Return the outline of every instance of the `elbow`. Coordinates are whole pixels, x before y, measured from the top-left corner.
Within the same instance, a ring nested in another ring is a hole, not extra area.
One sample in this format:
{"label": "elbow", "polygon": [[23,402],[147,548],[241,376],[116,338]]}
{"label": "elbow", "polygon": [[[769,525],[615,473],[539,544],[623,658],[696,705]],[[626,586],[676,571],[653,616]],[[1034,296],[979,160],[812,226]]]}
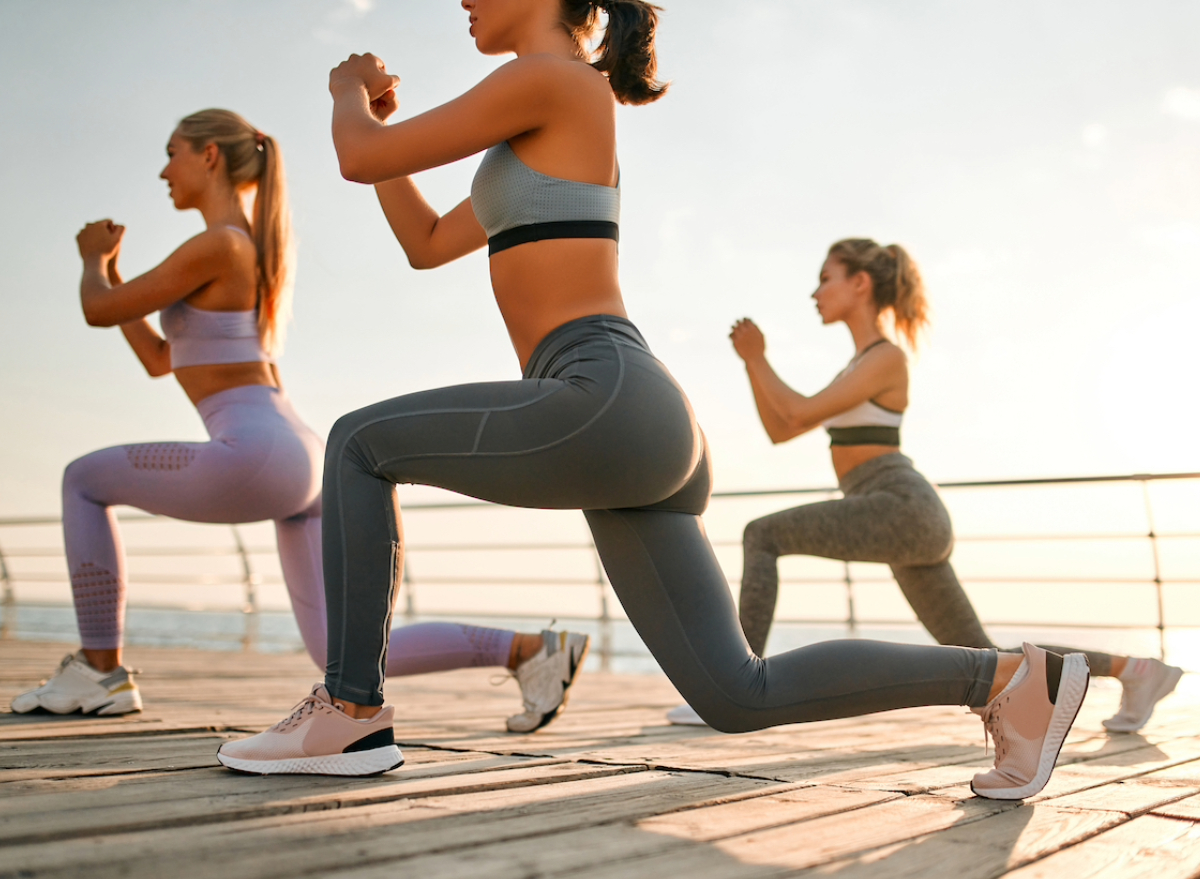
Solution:
{"label": "elbow", "polygon": [[415,270],[422,271],[433,269],[438,267],[444,263],[429,254],[413,253],[406,252],[409,265]]}
{"label": "elbow", "polygon": [[338,154],[340,175],[347,181],[362,184],[372,184],[380,182],[379,177],[373,171],[367,162],[363,161],[362,157],[353,151]]}
{"label": "elbow", "polygon": [[85,308],[84,313],[85,321],[89,326],[101,328],[108,328],[116,325],[116,322],[106,315],[94,309]]}
{"label": "elbow", "polygon": [[342,177],[347,181],[362,184],[369,184],[375,182],[358,166],[353,164],[346,160],[339,162],[339,169]]}

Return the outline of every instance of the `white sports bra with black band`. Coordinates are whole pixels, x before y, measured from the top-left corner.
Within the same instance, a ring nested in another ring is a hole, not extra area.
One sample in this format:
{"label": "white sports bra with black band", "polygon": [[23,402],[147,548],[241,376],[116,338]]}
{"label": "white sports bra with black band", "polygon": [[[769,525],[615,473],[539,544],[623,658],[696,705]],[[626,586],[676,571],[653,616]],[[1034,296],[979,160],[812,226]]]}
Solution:
{"label": "white sports bra with black band", "polygon": [[[900,429],[904,413],[889,409],[872,400],[867,400],[823,422],[829,434],[831,446],[880,445],[900,447]],[[839,374],[838,378],[851,372],[869,350],[886,340],[879,340],[857,354]]]}

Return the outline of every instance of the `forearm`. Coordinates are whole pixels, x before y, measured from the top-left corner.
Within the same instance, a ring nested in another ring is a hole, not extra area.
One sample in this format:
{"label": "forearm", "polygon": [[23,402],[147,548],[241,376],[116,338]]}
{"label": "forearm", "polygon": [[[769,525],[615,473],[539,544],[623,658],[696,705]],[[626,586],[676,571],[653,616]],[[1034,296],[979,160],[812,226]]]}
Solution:
{"label": "forearm", "polygon": [[150,376],[155,377],[166,375],[172,372],[170,360],[170,344],[153,329],[146,318],[120,325],[122,333]]}
{"label": "forearm", "polygon": [[746,368],[760,417],[769,436],[776,443],[792,438],[812,428],[804,417],[808,398],[792,389],[779,377],[764,356],[746,361]]}
{"label": "forearm", "polygon": [[366,87],[360,80],[339,80],[330,87],[334,102],[332,118],[332,136],[341,174],[347,180],[366,183],[373,182],[363,159],[370,154],[368,141],[383,130],[384,126],[370,113],[370,103]]}
{"label": "forearm", "polygon": [[107,258],[96,256],[85,258],[80,287],[81,306],[86,320],[90,326],[104,326],[102,309],[104,297],[113,290],[109,278],[109,264]]}
{"label": "forearm", "polygon": [[420,268],[432,265],[432,242],[440,217],[438,213],[424,198],[410,177],[403,177],[376,184],[375,188],[381,207],[394,234],[414,268]]}

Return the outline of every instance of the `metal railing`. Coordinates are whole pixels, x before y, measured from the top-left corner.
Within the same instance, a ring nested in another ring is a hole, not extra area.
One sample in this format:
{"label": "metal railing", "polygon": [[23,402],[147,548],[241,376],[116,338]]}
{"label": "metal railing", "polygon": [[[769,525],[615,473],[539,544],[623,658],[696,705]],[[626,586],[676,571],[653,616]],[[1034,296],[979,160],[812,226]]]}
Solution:
{"label": "metal railing", "polygon": [[[581,541],[531,542],[409,543],[403,572],[401,614],[410,622],[419,616],[418,587],[445,584],[508,587],[548,585],[589,587],[596,589],[597,613],[589,617],[558,615],[565,619],[588,619],[599,625],[597,652],[603,669],[609,667],[612,658],[639,654],[613,649],[612,591],[591,537]],[[977,534],[957,537],[957,543],[1109,541],[1148,541],[1152,569],[1149,577],[1043,576],[965,576],[962,581],[973,584],[1045,583],[1050,584],[1148,584],[1154,586],[1156,620],[1153,626],[1121,620],[1103,623],[1071,622],[1071,629],[1132,630],[1154,628],[1160,655],[1166,656],[1168,624],[1164,588],[1169,585],[1200,586],[1200,571],[1190,578],[1166,578],[1160,545],[1164,538],[1200,540],[1200,532],[1158,533],[1150,486],[1157,481],[1200,481],[1200,473],[1172,473],[939,483],[941,491],[982,490],[1130,483],[1140,485],[1146,530],[1094,533]],[[135,547],[125,550],[130,557],[171,558],[236,557],[241,569],[239,574],[155,574],[130,577],[131,582],[190,585],[241,585],[244,630],[238,639],[247,651],[259,645],[259,588],[265,583],[281,583],[281,577],[257,573],[252,557],[276,553],[275,546],[247,545],[239,526],[230,526],[232,545],[184,547]],[[592,573],[586,577],[552,576],[438,575],[415,577],[410,560],[426,555],[504,553],[516,551],[536,553],[570,551],[590,554]],[[16,632],[17,583],[69,584],[65,574],[13,571],[17,559],[63,559],[61,547],[25,547],[5,549],[5,541],[0,540],[0,606],[3,610],[0,638],[12,638]],[[878,581],[874,578],[855,577],[851,563],[842,563],[842,576],[836,580],[826,577],[783,577],[780,583],[791,585],[837,584],[844,590],[845,612],[842,618],[779,617],[778,622],[797,624],[841,624],[852,634],[864,626],[912,625],[912,620],[862,617],[856,604],[855,584]],[[712,497],[715,504],[736,500],[836,495],[832,488],[782,488],[765,490],[716,492]],[[412,503],[404,505],[405,514],[508,508],[466,499],[458,502]],[[61,521],[56,517],[0,517],[0,529],[55,525]],[[119,518],[128,522],[177,521],[132,512]],[[713,546],[722,550],[740,547],[740,540],[713,540]],[[1036,622],[987,621],[991,626],[1038,626]],[[471,617],[501,616],[497,614],[470,612]]]}

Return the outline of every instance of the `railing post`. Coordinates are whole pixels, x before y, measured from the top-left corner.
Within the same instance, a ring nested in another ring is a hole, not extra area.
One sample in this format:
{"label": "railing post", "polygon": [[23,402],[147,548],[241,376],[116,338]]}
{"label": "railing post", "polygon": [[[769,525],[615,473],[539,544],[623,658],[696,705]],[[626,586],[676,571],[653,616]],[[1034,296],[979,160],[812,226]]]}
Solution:
{"label": "railing post", "polygon": [[1149,486],[1149,478],[1145,476],[1138,476],[1142,489],[1148,526],[1148,536],[1152,552],[1157,608],[1157,627],[1159,635],[1160,659],[1166,661],[1165,623],[1163,585],[1161,564],[1158,540]]}
{"label": "railing post", "polygon": [[257,647],[259,632],[259,610],[257,598],[257,587],[261,581],[261,577],[255,573],[251,564],[250,557],[238,528],[235,524],[231,528],[243,569],[243,581],[245,589],[245,601],[243,607],[245,625],[242,645],[244,650],[248,651]]}
{"label": "railing post", "polygon": [[857,623],[855,603],[853,588],[853,581],[849,562],[843,562],[844,566],[844,582],[846,590],[847,608],[847,617],[846,622],[848,629],[848,633],[852,636],[857,635]]}
{"label": "railing post", "polygon": [[600,647],[599,651],[601,672],[611,672],[612,636],[612,622],[609,608],[607,582],[605,578],[603,566],[597,549],[594,540],[590,538],[591,542],[592,554],[596,572],[596,583],[599,595],[600,607],[599,625],[600,631]]}
{"label": "railing post", "polygon": [[3,619],[0,623],[0,639],[8,639],[12,637],[15,630],[16,601],[11,579],[2,549],[0,549],[0,583],[3,587],[2,607],[3,611]]}
{"label": "railing post", "polygon": [[416,614],[415,607],[415,585],[411,576],[407,556],[402,563],[402,585],[404,596],[404,617],[407,624],[414,623]]}

